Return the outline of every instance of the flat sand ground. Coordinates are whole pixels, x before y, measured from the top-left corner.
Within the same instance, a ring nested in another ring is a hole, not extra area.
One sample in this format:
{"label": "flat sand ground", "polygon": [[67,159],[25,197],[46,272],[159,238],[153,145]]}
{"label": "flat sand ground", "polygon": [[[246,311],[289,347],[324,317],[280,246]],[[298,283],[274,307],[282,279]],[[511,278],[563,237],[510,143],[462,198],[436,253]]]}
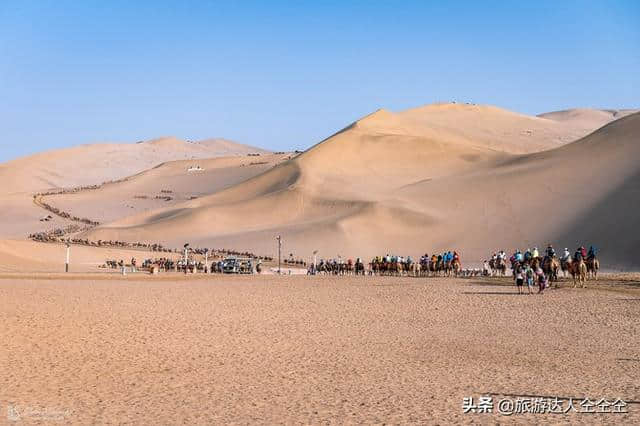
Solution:
{"label": "flat sand ground", "polygon": [[627,414],[530,415],[505,417],[494,414],[462,414],[463,397],[493,394],[497,398],[531,395],[640,401],[640,293],[630,281],[622,288],[552,290],[543,295],[515,295],[514,287],[484,280],[328,277],[212,277],[196,279],[130,276],[126,279],[0,278],[0,423],[20,415],[22,420],[66,423],[213,424],[224,422],[247,423],[338,423],[351,422],[424,423],[477,423],[503,421],[550,423],[570,422],[628,424],[640,422],[640,404],[629,404]]}

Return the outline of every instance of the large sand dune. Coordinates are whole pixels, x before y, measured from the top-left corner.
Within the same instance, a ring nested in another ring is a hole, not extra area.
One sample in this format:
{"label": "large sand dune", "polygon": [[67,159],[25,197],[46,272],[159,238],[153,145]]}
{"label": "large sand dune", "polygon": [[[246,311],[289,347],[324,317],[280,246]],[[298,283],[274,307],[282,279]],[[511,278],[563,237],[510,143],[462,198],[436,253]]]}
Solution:
{"label": "large sand dune", "polygon": [[322,256],[368,256],[391,251],[416,256],[427,251],[458,248],[466,261],[480,261],[496,249],[551,243],[558,245],[596,244],[602,248],[602,259],[610,266],[638,266],[640,261],[629,253],[638,243],[638,193],[640,115],[634,114],[616,121],[578,141],[559,147],[576,129],[574,122],[522,116],[492,107],[447,104],[426,107],[397,114],[382,110],[363,118],[290,161],[235,186],[171,207],[136,215],[96,228],[85,235],[92,238],[163,242],[174,247],[188,240],[191,244],[251,249],[258,252],[274,253],[274,235],[282,234],[286,251],[306,256],[318,248]]}
{"label": "large sand dune", "polygon": [[224,140],[210,140],[199,142],[187,142],[171,137],[167,137],[134,144],[116,144],[110,143],[84,145],[40,153],[0,164],[0,181],[11,183],[2,188],[1,193],[10,193],[47,190],[53,188],[72,187],[97,184],[108,181],[124,178],[151,168],[166,161],[196,159],[235,155],[245,155],[249,153],[267,153],[264,150]]}
{"label": "large sand dune", "polygon": [[584,108],[573,108],[575,109],[562,110],[539,114],[538,117],[569,124],[577,130],[588,133],[595,129],[599,128],[610,122],[629,115],[639,112],[640,110],[636,109],[609,109],[603,110]]}
{"label": "large sand dune", "polygon": [[102,223],[116,220],[140,212],[167,206],[213,193],[239,183],[262,173],[288,158],[290,154],[266,154],[252,157],[243,156],[225,157],[197,160],[183,160],[164,163],[150,170],[138,174],[124,180],[102,186],[96,189],[47,196],[42,198],[48,203],[67,212],[72,212],[80,217],[86,217]]}
{"label": "large sand dune", "polygon": [[[264,150],[221,139],[214,139],[191,143],[170,137],[132,144],[92,144],[40,153],[0,164],[0,202],[3,207],[0,211],[0,238],[24,238],[30,233],[67,225],[68,222],[56,217],[52,222],[43,223],[38,220],[47,213],[33,204],[32,194],[57,189],[101,184],[105,182],[117,180],[145,171],[167,161],[200,159],[224,156],[245,156],[249,153],[267,153]],[[110,199],[101,199],[99,204],[92,203],[93,207],[99,210],[102,202],[106,202],[103,208],[109,208]]]}

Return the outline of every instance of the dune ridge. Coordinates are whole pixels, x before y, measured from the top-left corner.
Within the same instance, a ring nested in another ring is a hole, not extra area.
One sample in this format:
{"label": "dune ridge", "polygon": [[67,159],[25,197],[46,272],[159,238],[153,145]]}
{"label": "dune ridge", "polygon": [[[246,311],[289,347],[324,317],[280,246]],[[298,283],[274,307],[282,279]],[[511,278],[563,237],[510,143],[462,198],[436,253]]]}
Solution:
{"label": "dune ridge", "polygon": [[[221,142],[215,140],[202,144],[188,142],[172,137],[164,137],[132,144],[117,144],[111,143],[87,144],[64,149],[52,150],[20,158],[0,164],[0,202],[4,208],[0,210],[0,238],[23,238],[34,232],[40,232],[52,227],[64,227],[68,223],[57,218],[52,222],[43,223],[38,220],[47,213],[34,204],[32,198],[33,194],[68,188],[90,186],[123,179],[140,173],[172,160],[196,160],[222,156],[246,157],[248,153],[267,153],[267,151],[225,140]],[[92,218],[102,216],[112,221],[115,217],[103,214],[105,208],[117,203],[111,200],[104,205],[102,212],[90,211],[80,216]],[[95,204],[87,210],[100,210],[100,204]],[[103,199],[93,200],[101,203]]]}
{"label": "dune ridge", "polygon": [[[519,125],[512,120],[525,120],[527,129],[534,123],[542,127],[555,121],[545,118],[528,117],[485,106],[438,105],[397,113],[379,110],[348,126],[295,158],[243,182],[212,194],[171,207],[137,215],[98,227],[85,234],[91,238],[144,240],[161,235],[172,245],[187,241],[200,245],[247,247],[266,253],[274,253],[273,236],[280,234],[286,242],[286,250],[304,256],[317,249],[325,256],[345,255],[366,257],[390,251],[418,256],[426,250],[460,249],[468,261],[480,261],[496,249],[527,245],[542,245],[548,242],[571,246],[593,242],[601,247],[604,262],[621,267],[637,266],[638,259],[618,253],[638,243],[633,232],[640,223],[631,216],[616,225],[616,235],[626,235],[624,241],[614,241],[603,234],[594,234],[588,231],[598,225],[580,222],[595,208],[624,188],[636,181],[638,172],[636,135],[640,133],[640,114],[633,114],[613,122],[577,141],[558,147],[558,140],[549,137],[556,129],[555,124],[542,132],[524,137],[539,141],[525,148],[512,136]],[[462,111],[462,116],[478,115],[482,120],[456,127],[443,111]],[[624,189],[629,204],[636,205],[640,197]],[[606,214],[625,209],[620,203],[604,207]],[[591,235],[598,236],[591,241],[582,240]],[[501,132],[496,123],[506,122]],[[590,164],[589,172],[582,168]]]}

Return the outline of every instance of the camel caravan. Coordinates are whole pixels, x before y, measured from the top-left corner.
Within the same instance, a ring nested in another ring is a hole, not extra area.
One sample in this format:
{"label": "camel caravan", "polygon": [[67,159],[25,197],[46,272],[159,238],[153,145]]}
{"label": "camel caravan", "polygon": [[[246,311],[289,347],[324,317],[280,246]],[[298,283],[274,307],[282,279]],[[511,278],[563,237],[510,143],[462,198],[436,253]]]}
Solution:
{"label": "camel caravan", "polygon": [[[449,251],[442,254],[429,256],[428,254],[424,254],[418,261],[414,261],[409,255],[407,257],[390,255],[382,256],[376,256],[370,263],[370,275],[390,276],[436,277],[459,277],[463,276],[463,271],[460,256],[457,251]],[[471,274],[467,270],[464,274]]]}
{"label": "camel caravan", "polygon": [[368,269],[361,258],[343,260],[342,258],[326,260],[321,259],[318,266],[310,265],[307,274],[312,275],[318,274],[331,275],[356,275],[389,276],[427,277],[431,276],[450,277],[475,276],[480,274],[480,270],[463,270],[461,264],[459,253],[451,251],[429,257],[426,253],[416,262],[409,256],[405,257],[396,255],[376,256],[368,264]]}
{"label": "camel caravan", "polygon": [[[597,280],[600,267],[600,263],[597,257],[597,249],[592,245],[588,252],[584,246],[579,247],[572,256],[568,248],[564,249],[562,256],[558,257],[552,245],[548,245],[543,257],[535,246],[533,250],[527,249],[524,253],[519,250],[515,251],[508,260],[514,278],[524,270],[532,269],[541,279],[547,279],[550,284],[554,284],[557,288],[561,271],[565,280],[569,274],[575,286],[585,287],[587,279]],[[504,250],[494,254],[490,260],[484,262],[486,270],[493,276],[506,276],[507,268],[507,257]]]}
{"label": "camel caravan", "polygon": [[557,288],[561,272],[566,280],[568,273],[572,278],[575,286],[585,287],[587,279],[597,279],[600,264],[596,254],[596,248],[592,246],[588,251],[581,246],[572,257],[567,248],[561,257],[556,256],[555,250],[549,245],[544,255],[540,255],[537,248],[523,252],[517,249],[509,259],[504,251],[496,252],[489,261],[485,260],[482,268],[463,269],[459,253],[455,251],[448,251],[442,254],[423,255],[416,262],[409,256],[405,257],[392,255],[377,256],[372,259],[367,268],[360,258],[345,260],[341,259],[321,260],[315,267],[312,263],[307,270],[309,275],[321,274],[330,275],[359,275],[409,277],[454,277],[458,278],[487,277],[507,277],[507,273],[510,268],[514,279],[530,268],[538,281],[543,283],[541,290],[554,283]]}
{"label": "camel caravan", "polygon": [[319,264],[315,267],[312,263],[308,270],[307,274],[310,275],[320,274],[325,275],[365,275],[365,266],[361,259],[357,258],[355,262],[351,259],[344,260],[340,258],[338,259],[331,259],[326,261],[322,258]]}

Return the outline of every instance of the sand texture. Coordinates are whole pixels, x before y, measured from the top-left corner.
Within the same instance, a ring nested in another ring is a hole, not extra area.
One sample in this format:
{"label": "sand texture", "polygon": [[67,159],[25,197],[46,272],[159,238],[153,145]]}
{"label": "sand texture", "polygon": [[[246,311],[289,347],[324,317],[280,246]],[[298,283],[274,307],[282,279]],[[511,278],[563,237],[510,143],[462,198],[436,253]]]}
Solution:
{"label": "sand texture", "polygon": [[[515,288],[488,281],[433,279],[298,277],[222,277],[205,279],[79,281],[0,279],[0,314],[3,349],[0,353],[0,399],[3,418],[6,404],[58,413],[64,424],[100,424],[341,423],[459,423],[470,424],[504,422],[631,424],[640,422],[638,290],[563,289],[532,296],[513,295]],[[486,394],[605,398],[621,398],[632,402],[626,415],[574,414],[570,417],[532,414],[507,418],[494,414],[462,414],[462,398]]]}

